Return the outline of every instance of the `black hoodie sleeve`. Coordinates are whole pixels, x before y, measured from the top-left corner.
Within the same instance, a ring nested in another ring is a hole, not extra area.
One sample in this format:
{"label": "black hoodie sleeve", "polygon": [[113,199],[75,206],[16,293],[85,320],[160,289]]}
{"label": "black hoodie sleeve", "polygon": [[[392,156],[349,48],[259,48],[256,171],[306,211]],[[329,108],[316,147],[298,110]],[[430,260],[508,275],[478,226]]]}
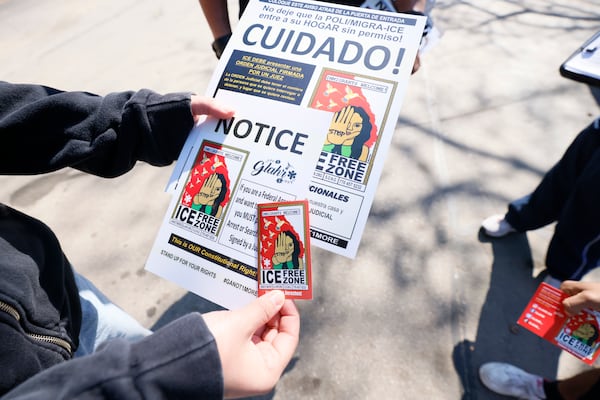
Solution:
{"label": "black hoodie sleeve", "polygon": [[223,399],[223,382],[221,365],[216,344],[200,314],[192,313],[175,321],[140,341],[133,343],[118,339],[110,341],[93,354],[64,363],[59,364],[36,375],[15,388],[4,396],[1,400],[91,399],[117,400],[130,399]]}
{"label": "black hoodie sleeve", "polygon": [[146,89],[138,91],[111,93],[104,97],[84,92],[65,92],[39,85],[15,84],[0,81],[0,174],[33,174],[44,173],[67,167],[73,167],[85,172],[105,177],[119,176],[131,169],[137,160],[144,161],[157,166],[167,165],[176,159],[193,124],[189,93],[176,93],[161,95]]}

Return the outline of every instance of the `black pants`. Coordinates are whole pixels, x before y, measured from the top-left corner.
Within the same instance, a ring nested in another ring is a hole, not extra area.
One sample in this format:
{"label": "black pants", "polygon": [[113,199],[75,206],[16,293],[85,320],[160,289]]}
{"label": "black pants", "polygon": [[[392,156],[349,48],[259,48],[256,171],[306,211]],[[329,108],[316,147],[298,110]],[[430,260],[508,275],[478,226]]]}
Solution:
{"label": "black pants", "polygon": [[[560,394],[557,387],[558,383],[557,381],[544,381],[544,391],[546,395],[546,400],[565,400]],[[596,400],[600,399],[600,381],[597,381],[592,387],[589,391],[577,400]]]}
{"label": "black pants", "polygon": [[539,228],[556,221],[557,224],[546,255],[546,265],[550,275],[561,280],[579,280],[587,272],[597,266],[600,259],[600,118],[578,134],[557,164],[547,172],[538,186],[530,195],[510,203],[506,219],[517,231],[523,232]]}

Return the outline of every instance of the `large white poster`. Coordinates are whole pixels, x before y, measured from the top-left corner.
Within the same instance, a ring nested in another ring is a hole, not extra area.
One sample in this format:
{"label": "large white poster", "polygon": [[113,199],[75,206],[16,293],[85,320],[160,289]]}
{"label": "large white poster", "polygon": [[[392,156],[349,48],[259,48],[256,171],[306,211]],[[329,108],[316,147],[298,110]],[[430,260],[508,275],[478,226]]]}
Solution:
{"label": "large white poster", "polygon": [[[243,304],[256,294],[256,205],[260,202],[308,199],[311,244],[350,258],[356,256],[417,52],[426,17],[312,1],[251,0],[224,52],[208,86],[207,94],[234,105],[238,113],[233,121],[211,122],[192,133],[183,150],[169,186],[174,198],[146,268],[178,283],[196,293],[229,308]],[[228,188],[227,202],[205,208],[190,205],[201,198],[188,185],[202,161],[213,156],[227,166],[229,179],[218,184],[215,177],[204,185]],[[175,258],[189,267],[171,268]],[[193,242],[194,252],[180,244]],[[294,177],[293,184],[288,184],[291,169]],[[274,183],[265,178],[276,178]]]}

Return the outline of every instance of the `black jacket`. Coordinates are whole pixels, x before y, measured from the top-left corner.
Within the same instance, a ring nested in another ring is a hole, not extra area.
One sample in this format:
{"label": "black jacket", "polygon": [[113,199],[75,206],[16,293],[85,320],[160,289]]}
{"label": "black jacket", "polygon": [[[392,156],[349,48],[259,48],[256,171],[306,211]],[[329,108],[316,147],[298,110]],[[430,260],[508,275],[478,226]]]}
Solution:
{"label": "black jacket", "polygon": [[[114,340],[94,355],[70,360],[77,346],[81,320],[80,302],[71,267],[52,231],[42,222],[0,203],[0,371],[0,396],[23,381],[21,386],[8,394],[5,398],[153,398],[221,398],[223,385],[219,358],[214,340],[199,314],[189,315],[136,344]],[[82,92],[62,92],[48,87],[0,82],[0,174],[38,174],[69,167],[104,177],[114,177],[129,171],[138,160],[159,166],[167,165],[175,160],[193,124],[189,94],[177,93],[162,96],[148,90],[110,94],[104,97]]]}

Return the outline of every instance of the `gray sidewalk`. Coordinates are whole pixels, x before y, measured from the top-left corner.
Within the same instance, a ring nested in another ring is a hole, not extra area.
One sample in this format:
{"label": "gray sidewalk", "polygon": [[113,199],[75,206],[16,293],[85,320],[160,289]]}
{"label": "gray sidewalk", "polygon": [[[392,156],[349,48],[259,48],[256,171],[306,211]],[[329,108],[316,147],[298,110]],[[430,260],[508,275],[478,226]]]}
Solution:
{"label": "gray sidewalk", "polygon": [[[600,27],[600,2],[572,0],[480,1],[437,0],[432,16],[444,35],[438,45],[422,57],[422,69],[412,78],[357,259],[349,260],[313,247],[314,301],[298,303],[302,316],[302,335],[297,354],[274,392],[264,398],[285,399],[500,399],[480,386],[476,372],[482,361],[506,360],[548,377],[567,376],[584,365],[513,324],[543,276],[544,255],[553,227],[492,241],[479,234],[480,220],[493,213],[504,212],[507,202],[532,190],[547,169],[558,159],[576,134],[600,114],[598,103],[588,86],[560,77],[558,68],[565,58]],[[203,93],[216,61],[210,47],[211,37],[197,1],[134,0],[0,0],[0,79],[15,82],[40,83],[67,90],[84,90],[99,93],[148,87],[160,92],[189,91]],[[163,189],[172,168],[159,169],[140,164],[131,173],[109,181],[69,170],[34,177],[0,177],[0,200],[45,221],[57,234],[74,266],[99,286],[106,294],[148,327],[157,327],[185,312],[212,310],[215,306],[142,269],[169,200]]]}

